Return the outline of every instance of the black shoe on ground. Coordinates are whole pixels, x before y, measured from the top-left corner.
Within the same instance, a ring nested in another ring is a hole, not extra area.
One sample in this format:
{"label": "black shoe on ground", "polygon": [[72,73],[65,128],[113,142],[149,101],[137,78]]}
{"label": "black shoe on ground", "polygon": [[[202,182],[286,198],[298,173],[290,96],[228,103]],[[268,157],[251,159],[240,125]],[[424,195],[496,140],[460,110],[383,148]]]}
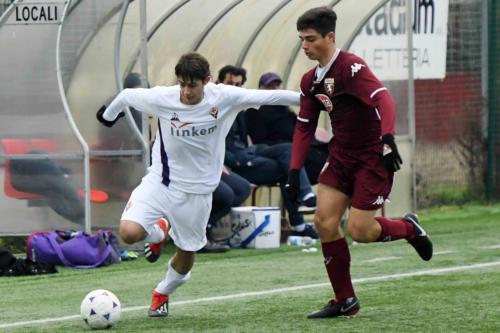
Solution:
{"label": "black shoe on ground", "polygon": [[226,252],[230,250],[230,248],[228,245],[210,241],[208,240],[206,245],[201,249],[197,252],[200,253],[222,253]]}
{"label": "black shoe on ground", "polygon": [[312,195],[307,198],[307,199],[302,201],[299,205],[298,208],[298,212],[304,214],[311,214],[315,213],[317,205],[317,200],[316,195]]}
{"label": "black shoe on ground", "polygon": [[415,235],[413,239],[407,240],[415,249],[418,254],[424,261],[428,261],[432,258],[433,252],[433,246],[432,242],[430,238],[426,232],[422,227],[419,222],[417,214],[409,213],[402,218],[413,225]]}
{"label": "black shoe on ground", "polygon": [[356,297],[350,297],[342,301],[338,302],[331,300],[327,305],[320,310],[312,313],[307,316],[308,319],[328,318],[335,317],[346,316],[348,317],[356,315],[360,308],[360,303]]}
{"label": "black shoe on ground", "polygon": [[292,229],[291,234],[293,236],[302,236],[302,237],[306,236],[310,237],[314,239],[318,239],[319,238],[315,225],[311,223],[305,223],[305,227],[303,231],[297,231]]}

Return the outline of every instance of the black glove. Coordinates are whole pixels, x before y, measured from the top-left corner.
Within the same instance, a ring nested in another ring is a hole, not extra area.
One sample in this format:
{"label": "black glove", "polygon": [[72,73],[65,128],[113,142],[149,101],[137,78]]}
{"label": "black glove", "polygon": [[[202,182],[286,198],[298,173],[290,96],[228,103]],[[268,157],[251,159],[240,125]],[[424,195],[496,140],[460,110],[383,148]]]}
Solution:
{"label": "black glove", "polygon": [[398,149],[394,140],[394,136],[391,134],[386,134],[382,137],[381,141],[383,145],[383,161],[385,166],[389,171],[394,172],[398,171],[400,168],[400,166],[403,162],[399,154]]}
{"label": "black glove", "polygon": [[120,112],[114,121],[109,121],[103,118],[103,115],[106,109],[106,107],[104,104],[98,111],[96,115],[97,120],[107,127],[112,127],[118,120],[120,118],[125,116],[125,114],[124,112]]}
{"label": "black glove", "polygon": [[301,172],[297,169],[291,169],[289,171],[287,183],[285,185],[285,190],[290,201],[294,202],[298,202],[299,200],[299,195],[300,183],[299,172]]}

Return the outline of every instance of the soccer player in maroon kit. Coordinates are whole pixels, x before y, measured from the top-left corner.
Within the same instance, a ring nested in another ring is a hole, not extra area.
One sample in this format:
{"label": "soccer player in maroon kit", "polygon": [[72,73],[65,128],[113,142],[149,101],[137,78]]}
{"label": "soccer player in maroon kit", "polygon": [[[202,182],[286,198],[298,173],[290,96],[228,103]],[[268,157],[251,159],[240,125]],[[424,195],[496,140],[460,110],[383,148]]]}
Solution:
{"label": "soccer player in maroon kit", "polygon": [[341,218],[349,206],[348,232],[356,242],[382,242],[405,239],[412,245],[423,260],[430,260],[433,252],[431,239],[420,225],[415,214],[409,213],[399,220],[393,220],[383,217],[375,217],[376,212],[388,197],[391,190],[394,173],[403,164],[394,139],[395,129],[395,104],[389,92],[374,75],[363,60],[355,55],[341,50],[335,44],[336,13],[325,7],[309,9],[297,20],[297,28],[304,52],[309,59],[318,61],[318,65],[303,75],[300,86],[301,90],[300,109],[293,139],[292,157],[287,185],[288,194],[293,201],[297,197],[299,182],[298,171],[303,165],[316,129],[321,110],[328,112],[334,136],[329,143],[329,156],[319,178],[317,211],[314,220],[321,240],[325,266],[334,292],[334,298],[321,310],[309,314],[308,318],[351,316],[359,311],[360,305],[353,288],[350,273],[350,252],[341,228]]}

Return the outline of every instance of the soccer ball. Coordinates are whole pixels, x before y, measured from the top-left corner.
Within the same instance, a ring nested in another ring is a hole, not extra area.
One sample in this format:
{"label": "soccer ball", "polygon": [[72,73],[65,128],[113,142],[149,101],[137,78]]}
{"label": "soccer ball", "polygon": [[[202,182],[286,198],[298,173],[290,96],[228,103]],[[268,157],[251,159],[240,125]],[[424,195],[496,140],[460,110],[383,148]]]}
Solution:
{"label": "soccer ball", "polygon": [[89,327],[93,329],[106,329],[111,327],[119,321],[121,312],[121,306],[117,297],[112,292],[102,289],[92,291],[85,296],[81,304],[81,314],[82,318]]}

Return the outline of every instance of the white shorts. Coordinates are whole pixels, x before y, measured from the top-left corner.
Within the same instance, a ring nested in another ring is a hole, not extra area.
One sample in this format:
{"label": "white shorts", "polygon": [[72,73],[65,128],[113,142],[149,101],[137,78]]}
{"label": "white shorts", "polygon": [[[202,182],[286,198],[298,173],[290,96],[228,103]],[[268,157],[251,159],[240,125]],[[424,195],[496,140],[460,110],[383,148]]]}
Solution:
{"label": "white shorts", "polygon": [[163,217],[167,219],[171,226],[169,235],[179,249],[186,251],[197,251],[206,245],[206,228],[212,204],[212,194],[197,194],[187,193],[167,187],[161,183],[162,178],[156,174],[148,173],[142,180],[139,186],[134,189],[124,210],[121,219],[135,222],[141,225],[149,234],[151,229],[157,220]]}

